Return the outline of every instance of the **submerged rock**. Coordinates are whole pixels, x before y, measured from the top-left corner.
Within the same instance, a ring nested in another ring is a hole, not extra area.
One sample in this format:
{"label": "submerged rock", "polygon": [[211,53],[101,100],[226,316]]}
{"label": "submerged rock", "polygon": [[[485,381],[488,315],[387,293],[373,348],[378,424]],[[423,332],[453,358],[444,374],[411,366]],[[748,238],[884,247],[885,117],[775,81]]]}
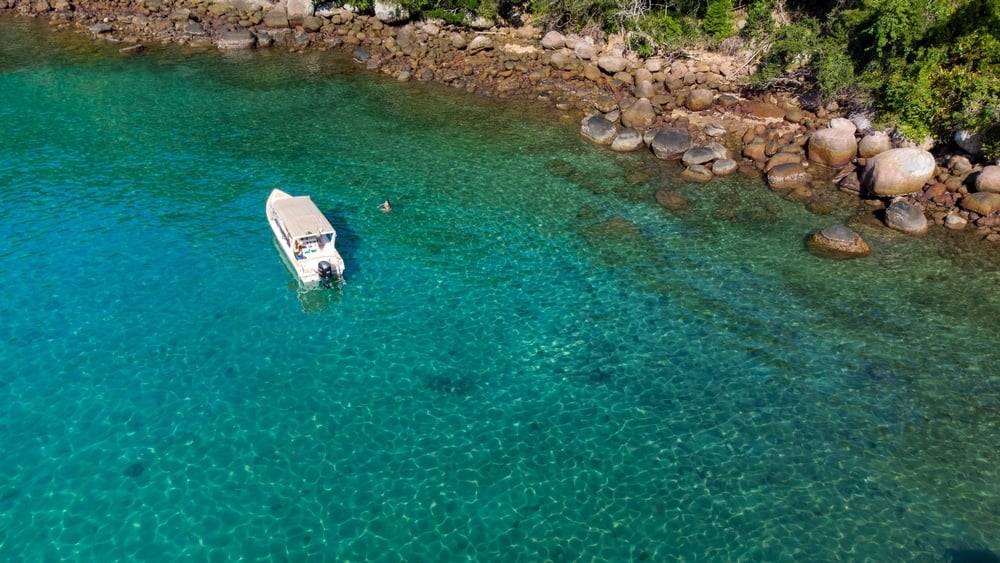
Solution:
{"label": "submerged rock", "polygon": [[834,225],[818,230],[811,234],[807,241],[807,245],[811,252],[821,257],[836,259],[846,259],[866,256],[871,253],[871,248],[861,237],[858,233],[843,225]]}
{"label": "submerged rock", "polygon": [[581,135],[600,145],[606,145],[611,144],[617,135],[617,129],[614,123],[607,119],[601,116],[592,116],[584,119],[581,128]]}
{"label": "submerged rock", "polygon": [[810,177],[807,169],[802,163],[794,162],[776,165],[767,173],[767,180],[768,184],[773,190],[781,192],[790,191],[808,184]]}
{"label": "submerged rock", "polygon": [[689,203],[686,199],[681,196],[664,189],[656,190],[655,197],[656,201],[663,207],[674,212],[682,211],[688,207]]}

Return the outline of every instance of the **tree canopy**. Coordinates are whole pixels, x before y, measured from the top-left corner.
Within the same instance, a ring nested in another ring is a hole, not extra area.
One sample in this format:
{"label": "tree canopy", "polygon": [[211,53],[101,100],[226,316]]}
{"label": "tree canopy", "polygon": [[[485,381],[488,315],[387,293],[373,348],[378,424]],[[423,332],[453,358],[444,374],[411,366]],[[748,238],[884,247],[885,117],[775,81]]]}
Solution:
{"label": "tree canopy", "polygon": [[1000,0],[523,0],[402,0],[411,12],[458,22],[471,15],[508,18],[517,13],[533,13],[547,28],[574,31],[599,30],[623,35],[628,47],[644,57],[690,46],[738,48],[756,60],[760,69],[755,78],[759,86],[795,84],[829,99],[844,95],[865,102],[887,123],[895,124],[904,135],[916,139],[929,135],[945,138],[958,128],[981,133],[1000,121]]}

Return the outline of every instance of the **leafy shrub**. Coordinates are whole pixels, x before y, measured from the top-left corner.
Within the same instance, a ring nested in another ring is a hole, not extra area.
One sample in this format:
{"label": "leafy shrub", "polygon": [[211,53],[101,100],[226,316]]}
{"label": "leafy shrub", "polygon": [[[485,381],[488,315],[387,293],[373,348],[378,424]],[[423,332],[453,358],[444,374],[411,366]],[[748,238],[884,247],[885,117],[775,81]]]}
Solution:
{"label": "leafy shrub", "polygon": [[613,27],[614,17],[618,10],[618,7],[614,0],[533,0],[531,7],[533,12],[541,16],[547,27],[558,29],[582,29],[589,25],[596,24],[603,29],[609,29]]}
{"label": "leafy shrub", "polygon": [[734,7],[733,0],[709,0],[706,10],[705,17],[702,26],[706,33],[713,38],[717,40],[721,40],[736,34],[734,22]]}
{"label": "leafy shrub", "polygon": [[620,25],[627,39],[629,48],[633,49],[640,56],[649,57],[665,48],[675,48],[691,41],[693,31],[692,26],[688,20],[673,16],[665,12],[660,11],[653,13],[648,13],[627,19]]}
{"label": "leafy shrub", "polygon": [[775,24],[772,15],[773,5],[772,0],[756,0],[748,6],[746,23],[742,30],[742,34],[747,37],[753,39],[760,39],[769,38],[773,33],[775,29]]}

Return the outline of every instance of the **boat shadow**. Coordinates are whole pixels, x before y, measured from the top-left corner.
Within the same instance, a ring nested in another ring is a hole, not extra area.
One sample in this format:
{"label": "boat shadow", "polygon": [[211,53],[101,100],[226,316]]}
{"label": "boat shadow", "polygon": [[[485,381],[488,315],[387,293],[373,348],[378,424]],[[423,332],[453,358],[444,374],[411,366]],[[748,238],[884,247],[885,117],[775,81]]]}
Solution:
{"label": "boat shadow", "polygon": [[338,251],[344,261],[344,284],[349,283],[352,277],[356,277],[360,270],[359,263],[357,259],[359,249],[361,245],[361,240],[356,231],[351,228],[344,216],[333,213],[323,212],[324,215],[334,228],[336,232],[336,239],[335,244]]}

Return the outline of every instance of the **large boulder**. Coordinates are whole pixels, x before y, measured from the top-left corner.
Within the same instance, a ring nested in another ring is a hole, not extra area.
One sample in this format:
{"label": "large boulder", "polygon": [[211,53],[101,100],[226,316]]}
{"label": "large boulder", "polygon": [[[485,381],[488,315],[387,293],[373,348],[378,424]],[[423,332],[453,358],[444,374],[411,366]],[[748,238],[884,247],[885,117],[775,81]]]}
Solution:
{"label": "large boulder", "polygon": [[714,102],[715,94],[711,89],[703,88],[699,88],[689,92],[685,99],[684,105],[688,110],[695,111],[702,111],[711,107]]}
{"label": "large boulder", "polygon": [[976,190],[980,192],[987,192],[1000,193],[1000,166],[996,165],[991,165],[983,168],[983,169],[976,178]]}
{"label": "large boulder", "polygon": [[735,160],[728,158],[724,158],[713,161],[711,168],[713,175],[718,176],[728,176],[736,173],[739,169],[739,165]]}
{"label": "large boulder", "polygon": [[618,152],[629,152],[637,150],[643,146],[643,138],[641,133],[637,130],[633,128],[627,128],[618,133],[611,144],[611,150]]}
{"label": "large boulder", "polygon": [[308,16],[313,16],[315,12],[315,5],[313,0],[286,0],[286,11],[289,19],[299,21]]}
{"label": "large boulder", "polygon": [[645,79],[637,80],[637,84],[635,88],[635,95],[640,98],[653,98],[656,94],[656,90],[651,80]]}
{"label": "large boulder", "polygon": [[581,40],[576,42],[573,48],[574,55],[581,60],[586,61],[590,61],[596,58],[598,53],[597,48],[591,41],[585,40]]}
{"label": "large boulder", "polygon": [[687,129],[670,127],[661,129],[656,133],[651,142],[650,145],[656,157],[665,160],[673,160],[680,159],[685,152],[692,146],[692,138]]}
{"label": "large boulder", "polygon": [[581,135],[600,145],[607,145],[612,143],[618,133],[615,124],[602,116],[591,116],[583,120],[581,128]]}
{"label": "large boulder", "polygon": [[475,53],[487,50],[492,50],[494,47],[492,40],[488,37],[483,35],[478,35],[469,42],[467,47],[468,53]]}
{"label": "large boulder", "polygon": [[641,129],[646,129],[655,121],[656,117],[655,111],[649,99],[645,98],[641,98],[624,110],[621,115],[621,122],[626,127]]}
{"label": "large boulder", "polygon": [[699,165],[703,165],[712,161],[717,158],[716,152],[712,148],[699,146],[696,146],[684,152],[681,159],[686,166]]}
{"label": "large boulder", "polygon": [[850,163],[858,153],[858,145],[853,130],[853,123],[850,128],[844,127],[832,127],[816,131],[809,137],[807,153],[809,161],[833,168],[840,168]]}
{"label": "large boulder", "polygon": [[885,213],[885,223],[889,227],[907,234],[917,236],[924,236],[928,231],[928,222],[922,210],[919,206],[904,200],[897,200],[890,204]]}
{"label": "large boulder", "polygon": [[827,258],[846,259],[865,256],[871,253],[871,248],[861,237],[858,233],[843,225],[832,225],[811,234],[807,241],[808,248],[816,255]]}
{"label": "large boulder", "polygon": [[794,162],[777,165],[770,170],[767,175],[767,180],[768,184],[773,190],[781,192],[787,192],[808,185],[810,178],[807,168],[801,163]]}
{"label": "large boulder", "polygon": [[887,133],[879,131],[880,132],[874,132],[864,136],[860,141],[858,145],[858,155],[863,158],[869,158],[893,148],[893,144],[891,138]]}
{"label": "large boulder", "polygon": [[289,27],[289,22],[287,12],[283,6],[279,5],[266,12],[263,19],[263,25],[267,27],[276,27],[285,28]]}
{"label": "large boulder", "polygon": [[627,68],[628,62],[625,58],[617,55],[605,55],[599,57],[597,62],[600,69],[606,73],[611,74],[615,74],[623,71]]}
{"label": "large boulder", "polygon": [[882,197],[890,197],[918,192],[932,178],[936,167],[936,162],[932,154],[927,151],[913,147],[890,149],[869,159],[861,175],[862,187],[871,195]]}
{"label": "large boulder", "polygon": [[251,49],[255,46],[256,40],[255,36],[249,30],[243,29],[231,31],[224,31],[216,42],[217,47],[222,50],[240,50]]}
{"label": "large boulder", "polygon": [[838,117],[830,120],[829,124],[829,128],[842,129],[850,132],[853,137],[857,131],[857,127],[854,122],[846,118]]}
{"label": "large boulder", "polygon": [[558,31],[552,30],[545,34],[540,42],[543,48],[552,50],[564,48],[566,44],[566,39],[564,35]]}
{"label": "large boulder", "polygon": [[570,50],[564,48],[553,52],[549,60],[549,64],[553,67],[559,70],[571,70],[579,65],[579,61],[574,56]]}

